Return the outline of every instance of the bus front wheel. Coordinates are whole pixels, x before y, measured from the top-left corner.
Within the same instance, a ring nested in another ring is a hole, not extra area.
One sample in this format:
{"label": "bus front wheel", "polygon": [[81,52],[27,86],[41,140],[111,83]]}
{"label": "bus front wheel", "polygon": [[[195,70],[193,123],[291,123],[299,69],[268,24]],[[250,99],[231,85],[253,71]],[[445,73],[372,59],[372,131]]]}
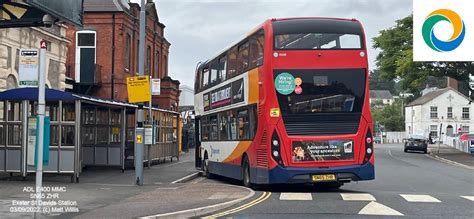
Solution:
{"label": "bus front wheel", "polygon": [[213,178],[213,174],[211,172],[210,174],[209,167],[209,161],[207,156],[207,152],[204,157],[204,160],[202,162],[202,167],[203,173],[206,178],[211,179]]}
{"label": "bus front wheel", "polygon": [[244,159],[242,165],[242,177],[243,185],[246,187],[251,188],[252,186],[250,180],[250,166],[247,157],[244,157]]}

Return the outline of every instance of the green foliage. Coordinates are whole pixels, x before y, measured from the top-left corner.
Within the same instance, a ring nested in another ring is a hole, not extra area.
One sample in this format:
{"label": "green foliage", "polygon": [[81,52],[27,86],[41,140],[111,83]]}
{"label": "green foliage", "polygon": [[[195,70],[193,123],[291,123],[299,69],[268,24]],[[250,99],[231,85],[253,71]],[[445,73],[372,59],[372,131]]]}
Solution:
{"label": "green foliage", "polygon": [[427,80],[430,76],[439,77],[449,76],[463,82],[468,81],[469,72],[474,72],[474,62],[413,62],[413,16],[412,15],[396,21],[395,27],[380,31],[379,36],[373,38],[374,46],[375,49],[380,49],[381,51],[376,58],[376,64],[379,69],[381,77],[388,80],[392,80],[396,78],[401,78],[401,88],[416,94],[423,89],[427,82]]}
{"label": "green foliage", "polygon": [[396,91],[395,81],[390,79],[386,79],[381,77],[380,72],[379,70],[375,70],[370,72],[369,80],[369,84],[370,90],[388,90],[390,91],[392,95],[397,95],[398,93],[397,89]]}
{"label": "green foliage", "polygon": [[391,105],[386,105],[385,107],[378,109],[372,109],[372,114],[374,122],[374,123],[378,123],[385,126],[385,131],[404,131],[404,117],[402,113],[402,104],[400,101],[396,101]]}

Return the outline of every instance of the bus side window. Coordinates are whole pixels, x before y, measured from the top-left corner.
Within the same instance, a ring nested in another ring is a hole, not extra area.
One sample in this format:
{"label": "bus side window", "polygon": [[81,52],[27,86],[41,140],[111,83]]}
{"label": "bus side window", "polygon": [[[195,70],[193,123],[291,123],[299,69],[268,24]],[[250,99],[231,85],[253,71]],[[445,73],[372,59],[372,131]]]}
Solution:
{"label": "bus side window", "polygon": [[203,70],[202,84],[200,85],[202,85],[201,88],[204,89],[209,85],[209,68],[207,67],[206,66]]}
{"label": "bus side window", "polygon": [[238,74],[242,73],[248,69],[249,65],[249,43],[247,42],[245,42],[238,47],[238,65],[237,72]]}
{"label": "bus side window", "polygon": [[202,117],[201,126],[202,134],[201,132],[202,136],[201,138],[203,142],[209,140],[209,125],[208,118],[206,117]]}
{"label": "bus side window", "polygon": [[216,84],[218,81],[218,74],[217,70],[218,71],[217,67],[218,67],[216,62],[212,62],[212,64],[210,66],[210,83],[209,83],[211,86]]}
{"label": "bus side window", "polygon": [[237,75],[237,65],[238,67],[237,58],[237,48],[235,47],[231,49],[228,55],[228,66],[227,68],[228,78],[231,78]]}
{"label": "bus side window", "polygon": [[264,35],[263,30],[255,34],[255,35],[251,37],[250,42],[250,68],[253,68],[259,66],[263,64],[264,50]]}
{"label": "bus side window", "polygon": [[211,116],[209,122],[210,120],[209,128],[210,128],[209,132],[210,136],[209,139],[212,140],[218,140],[218,129],[217,116],[215,115],[213,116]]}
{"label": "bus side window", "polygon": [[229,120],[228,118],[229,112],[222,112],[220,113],[219,124],[219,140],[224,141],[230,140],[229,126],[230,126]]}
{"label": "bus side window", "polygon": [[243,109],[245,110],[239,110],[237,114],[238,114],[238,131],[239,139],[242,140],[246,140],[250,139],[250,129],[249,114],[247,109]]}
{"label": "bus side window", "polygon": [[227,74],[226,70],[227,64],[227,57],[225,56],[219,59],[217,70],[218,70],[218,76],[220,81],[225,81],[227,78]]}

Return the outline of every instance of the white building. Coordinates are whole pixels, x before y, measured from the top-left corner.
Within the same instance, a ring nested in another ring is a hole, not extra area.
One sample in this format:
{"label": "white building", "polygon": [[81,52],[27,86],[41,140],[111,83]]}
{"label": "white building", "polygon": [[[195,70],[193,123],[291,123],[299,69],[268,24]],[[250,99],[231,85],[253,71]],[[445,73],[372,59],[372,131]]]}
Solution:
{"label": "white building", "polygon": [[408,134],[421,134],[427,137],[431,133],[432,136],[438,136],[441,128],[443,134],[441,137],[457,135],[460,130],[463,133],[474,133],[474,121],[473,117],[474,113],[474,104],[469,104],[469,99],[459,92],[452,88],[445,88],[432,91],[420,97],[409,104],[405,108],[405,129]]}
{"label": "white building", "polygon": [[194,106],[194,90],[190,86],[184,85],[180,85],[179,89],[181,91],[179,99],[179,106]]}
{"label": "white building", "polygon": [[377,102],[381,103],[384,105],[389,105],[393,104],[394,100],[394,98],[390,92],[389,90],[370,90],[370,96],[369,101],[372,106],[372,103],[377,104]]}

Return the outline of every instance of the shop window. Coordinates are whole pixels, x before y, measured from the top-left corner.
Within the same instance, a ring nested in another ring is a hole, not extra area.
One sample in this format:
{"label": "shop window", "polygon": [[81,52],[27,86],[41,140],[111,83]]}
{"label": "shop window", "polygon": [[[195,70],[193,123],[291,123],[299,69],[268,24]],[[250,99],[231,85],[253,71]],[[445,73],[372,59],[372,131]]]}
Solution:
{"label": "shop window", "polygon": [[[50,121],[58,121],[59,109],[60,108],[56,105],[50,105],[46,106],[46,115],[48,115],[50,119]],[[32,111],[34,111],[33,109]]]}
{"label": "shop window", "polygon": [[98,109],[97,112],[97,117],[96,115],[97,123],[98,124],[102,124],[107,125],[109,122],[108,111],[106,110],[102,110]]}
{"label": "shop window", "polygon": [[95,109],[93,108],[85,108],[83,112],[84,112],[83,116],[83,120],[84,124],[95,124]]}

